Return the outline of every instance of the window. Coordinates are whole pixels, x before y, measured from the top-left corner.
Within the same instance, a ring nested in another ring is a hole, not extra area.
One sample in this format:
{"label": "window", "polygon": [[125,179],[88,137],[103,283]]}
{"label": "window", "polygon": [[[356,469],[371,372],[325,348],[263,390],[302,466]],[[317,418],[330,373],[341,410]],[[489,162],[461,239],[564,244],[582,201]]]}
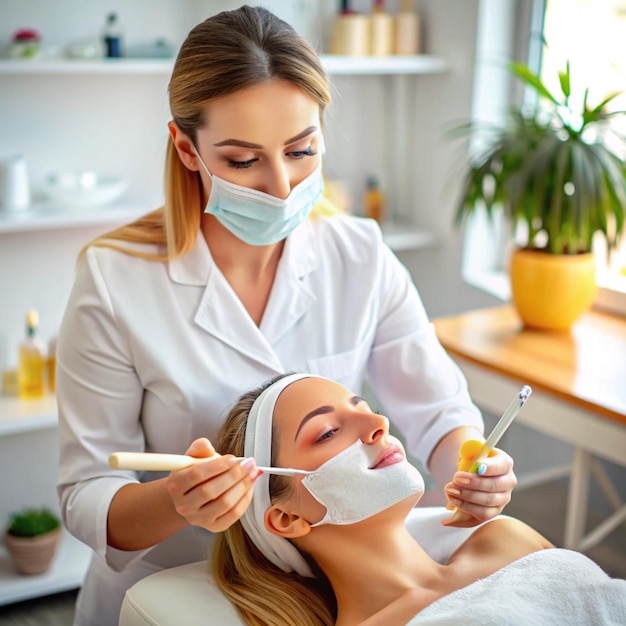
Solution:
{"label": "window", "polygon": [[[589,87],[589,101],[592,105],[600,102],[611,93],[622,92],[626,86],[626,0],[546,0],[543,34],[547,45],[542,56],[541,71],[542,78],[549,88],[556,88],[555,80],[559,69],[565,67],[566,60],[570,60],[573,96],[582,101],[584,87]],[[598,282],[604,289],[623,293],[626,299],[626,242],[622,238],[622,245],[607,262],[604,247],[600,244],[596,250],[598,266]],[[626,93],[622,93],[609,104],[610,110],[626,110]],[[621,131],[626,134],[626,126]],[[626,306],[621,310],[626,313]],[[611,294],[603,294],[605,298]]]}
{"label": "window", "polygon": [[[489,58],[499,55],[500,60],[511,58],[526,58],[529,65],[539,71],[548,88],[554,91],[558,90],[558,70],[564,69],[566,62],[570,61],[573,97],[582,100],[584,88],[589,87],[589,104],[599,104],[608,94],[626,90],[626,0],[535,0],[527,29],[529,45],[528,50],[517,50],[512,36],[507,43],[492,44],[498,27],[489,23],[489,0],[481,2],[479,29],[474,117],[493,121],[503,114],[503,107],[497,111],[488,107],[496,89],[498,101],[507,96],[510,103],[509,80],[489,68]],[[504,299],[509,299],[510,293],[504,266],[506,257],[508,234],[503,224],[489,224],[485,218],[478,216],[467,225],[463,273],[468,282]],[[607,261],[606,252],[600,240],[596,250],[598,265],[598,282],[601,287],[597,305],[626,316],[626,236],[621,246]],[[609,103],[612,110],[626,110],[626,92]],[[492,75],[492,81],[484,81],[485,73]]]}

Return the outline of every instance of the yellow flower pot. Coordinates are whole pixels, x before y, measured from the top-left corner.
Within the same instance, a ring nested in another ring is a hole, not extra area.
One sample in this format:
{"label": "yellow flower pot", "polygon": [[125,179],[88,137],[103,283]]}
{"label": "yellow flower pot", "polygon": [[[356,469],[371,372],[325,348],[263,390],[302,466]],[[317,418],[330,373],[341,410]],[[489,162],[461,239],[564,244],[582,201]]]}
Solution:
{"label": "yellow flower pot", "polygon": [[516,250],[511,257],[510,272],[512,295],[513,302],[525,326],[546,330],[567,331],[583,313],[589,310],[596,296],[597,290],[595,260],[593,254],[569,255],[555,255],[542,252],[526,250]]}

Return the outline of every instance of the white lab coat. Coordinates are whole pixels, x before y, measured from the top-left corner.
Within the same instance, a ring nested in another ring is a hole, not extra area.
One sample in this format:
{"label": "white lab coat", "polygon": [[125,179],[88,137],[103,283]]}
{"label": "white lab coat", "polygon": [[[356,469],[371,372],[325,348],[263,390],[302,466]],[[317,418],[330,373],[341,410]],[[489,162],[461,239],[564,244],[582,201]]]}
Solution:
{"label": "white lab coat", "polygon": [[459,425],[483,426],[480,413],[471,402],[463,376],[439,344],[409,274],[383,242],[376,222],[344,216],[307,220],[287,240],[262,322],[257,328],[213,261],[205,240],[200,234],[191,252],[171,262],[155,262],[104,248],[90,248],[79,269],[60,331],[57,360],[57,394],[59,409],[61,459],[59,493],[64,521],[69,531],[96,551],[95,565],[84,587],[77,624],[115,624],[125,587],[148,572],[204,558],[212,537],[208,531],[190,527],[150,550],[133,554],[106,547],[107,510],[116,491],[128,483],[153,479],[157,474],[112,470],[107,463],[110,452],[122,450],[182,453],[196,437],[214,438],[228,410],[241,394],[277,374],[292,371],[306,371],[333,378],[358,393],[367,376],[385,414],[404,435],[409,451],[424,464],[439,439]]}

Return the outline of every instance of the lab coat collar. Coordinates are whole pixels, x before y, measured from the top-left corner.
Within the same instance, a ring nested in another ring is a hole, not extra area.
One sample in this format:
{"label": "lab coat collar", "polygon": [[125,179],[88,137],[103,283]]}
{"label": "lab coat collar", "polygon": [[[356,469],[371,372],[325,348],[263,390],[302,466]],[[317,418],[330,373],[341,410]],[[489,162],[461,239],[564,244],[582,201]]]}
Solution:
{"label": "lab coat collar", "polygon": [[297,322],[312,306],[318,298],[304,278],[318,266],[318,251],[313,231],[313,226],[309,220],[301,225],[287,238],[281,259],[278,267],[274,284],[260,327],[261,331],[271,344],[275,345],[283,335],[290,331]]}
{"label": "lab coat collar", "polygon": [[170,278],[177,283],[199,286],[207,285],[194,318],[196,324],[211,335],[250,358],[267,366],[277,373],[282,373],[284,369],[272,346],[297,323],[316,301],[316,297],[304,278],[318,266],[318,253],[312,225],[305,221],[289,236],[284,247],[272,290],[261,325],[257,327],[224,277],[214,263],[204,237],[199,233],[193,249],[184,256],[169,263]]}
{"label": "lab coat collar", "polygon": [[[214,264],[206,241],[199,230],[193,248],[186,254],[176,259],[169,261],[169,274],[172,281],[180,284],[197,285],[207,285],[212,268]],[[313,226],[310,221],[319,218],[311,218],[302,224],[287,238],[280,264],[285,265],[292,269],[294,276],[299,279],[315,269],[318,263],[316,243],[313,232]]]}
{"label": "lab coat collar", "polygon": [[193,247],[187,254],[169,261],[169,273],[171,281],[181,284],[201,286],[207,284],[213,263],[208,246],[200,230]]}
{"label": "lab coat collar", "polygon": [[291,268],[294,276],[299,279],[311,272],[317,267],[318,261],[318,249],[313,230],[314,226],[314,220],[323,218],[311,217],[292,232],[286,241],[281,260],[281,264]]}

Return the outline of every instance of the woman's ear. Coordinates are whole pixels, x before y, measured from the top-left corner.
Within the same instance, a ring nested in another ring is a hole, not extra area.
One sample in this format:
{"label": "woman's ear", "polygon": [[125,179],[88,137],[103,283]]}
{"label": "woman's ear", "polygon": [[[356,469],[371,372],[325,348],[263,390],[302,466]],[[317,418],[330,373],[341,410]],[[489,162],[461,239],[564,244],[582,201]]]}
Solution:
{"label": "woman's ear", "polygon": [[170,121],[168,124],[169,133],[181,161],[187,168],[193,171],[199,171],[199,163],[192,142],[186,134],[180,130],[174,121]]}
{"label": "woman's ear", "polygon": [[297,514],[291,513],[281,508],[277,505],[273,505],[265,512],[265,526],[272,533],[285,538],[294,538],[301,537],[308,534],[311,529],[311,524],[306,520]]}

